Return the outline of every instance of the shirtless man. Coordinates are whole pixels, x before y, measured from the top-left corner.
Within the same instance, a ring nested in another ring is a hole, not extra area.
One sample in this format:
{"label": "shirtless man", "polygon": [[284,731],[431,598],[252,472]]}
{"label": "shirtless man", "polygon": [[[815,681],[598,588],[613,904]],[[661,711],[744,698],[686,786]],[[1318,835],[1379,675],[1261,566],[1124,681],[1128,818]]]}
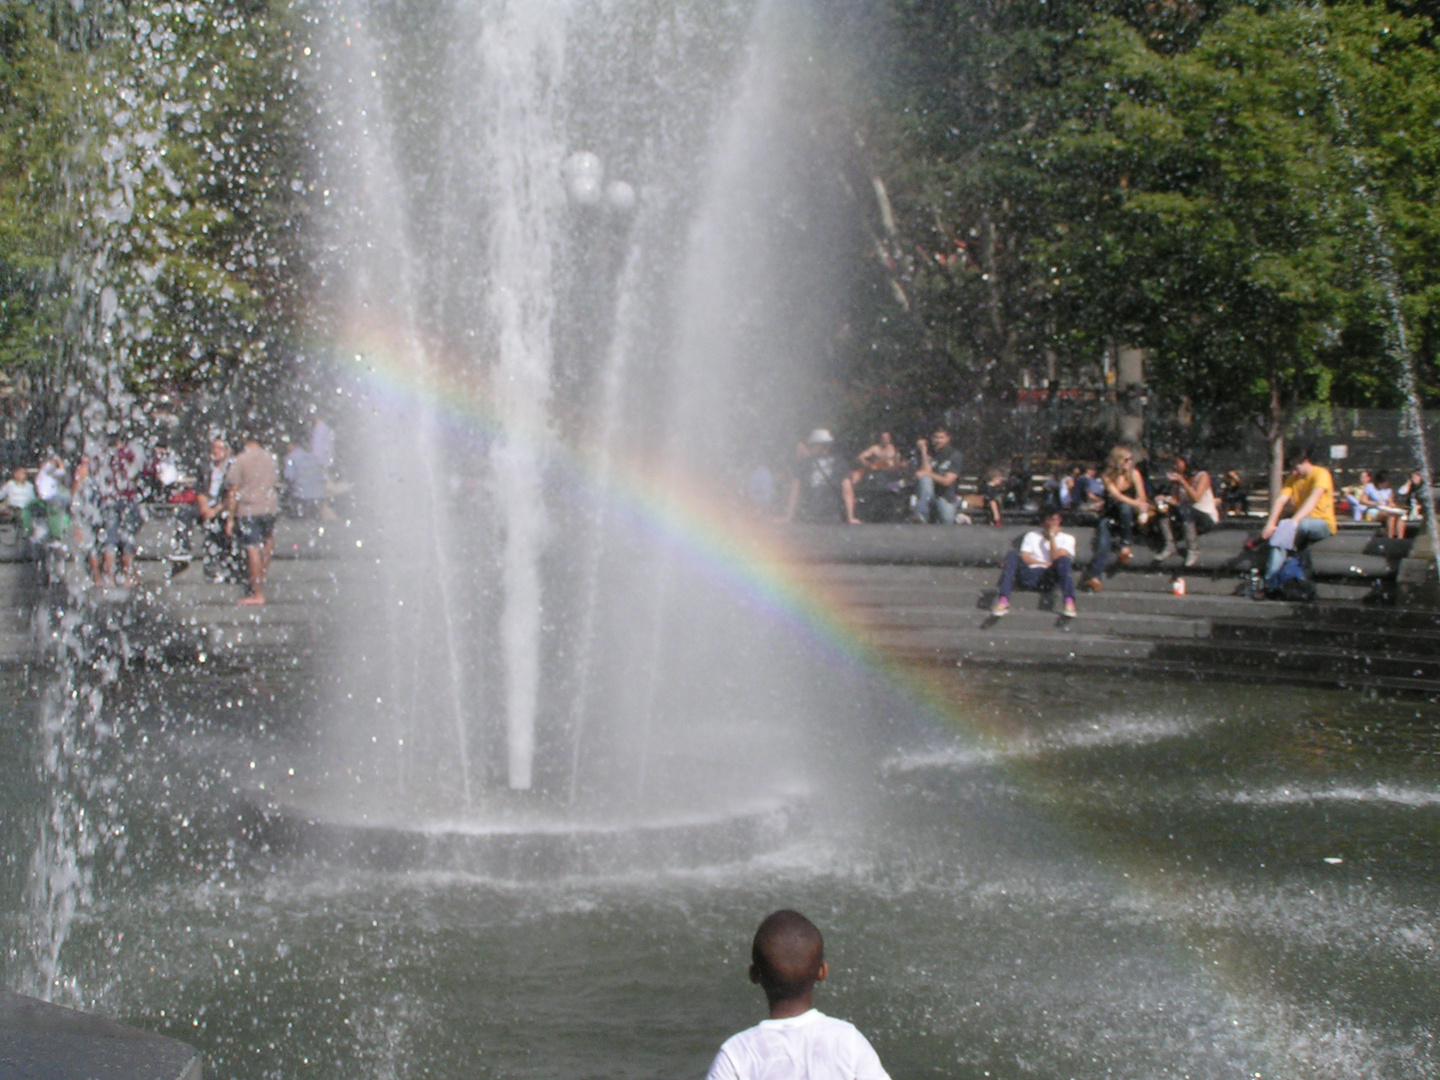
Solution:
{"label": "shirtless man", "polygon": [[855,488],[868,474],[896,469],[900,463],[900,454],[889,431],[881,431],[876,442],[857,455],[859,467],[852,470],[842,482],[842,496],[845,507],[847,524],[861,524],[855,513],[856,499]]}
{"label": "shirtless man", "polygon": [[867,471],[879,471],[898,467],[900,463],[900,454],[889,431],[882,431],[878,437],[878,441],[865,449],[857,456],[860,463]]}

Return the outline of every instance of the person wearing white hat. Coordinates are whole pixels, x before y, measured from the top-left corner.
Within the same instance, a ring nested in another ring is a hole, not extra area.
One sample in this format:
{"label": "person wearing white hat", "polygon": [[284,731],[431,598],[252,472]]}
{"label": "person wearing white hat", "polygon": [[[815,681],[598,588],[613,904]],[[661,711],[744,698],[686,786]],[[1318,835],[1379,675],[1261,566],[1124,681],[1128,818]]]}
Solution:
{"label": "person wearing white hat", "polygon": [[784,514],[782,520],[821,523],[836,523],[842,520],[842,485],[847,473],[846,465],[834,451],[834,439],[828,429],[818,428],[812,431],[805,442],[797,447],[797,459]]}

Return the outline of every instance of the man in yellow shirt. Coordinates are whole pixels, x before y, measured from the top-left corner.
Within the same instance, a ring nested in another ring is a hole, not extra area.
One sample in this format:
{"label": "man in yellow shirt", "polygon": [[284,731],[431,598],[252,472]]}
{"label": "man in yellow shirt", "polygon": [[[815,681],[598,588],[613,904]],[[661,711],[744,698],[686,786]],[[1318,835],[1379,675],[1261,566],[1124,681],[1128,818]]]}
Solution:
{"label": "man in yellow shirt", "polygon": [[[1313,463],[1311,451],[1303,448],[1292,457],[1292,470],[1278,496],[1273,501],[1268,521],[1260,535],[1271,542],[1266,571],[1267,580],[1274,579],[1290,551],[1299,551],[1334,534],[1337,528],[1334,506],[1335,491],[1333,478],[1329,470]],[[1281,517],[1287,505],[1295,508],[1293,514],[1282,523]]]}

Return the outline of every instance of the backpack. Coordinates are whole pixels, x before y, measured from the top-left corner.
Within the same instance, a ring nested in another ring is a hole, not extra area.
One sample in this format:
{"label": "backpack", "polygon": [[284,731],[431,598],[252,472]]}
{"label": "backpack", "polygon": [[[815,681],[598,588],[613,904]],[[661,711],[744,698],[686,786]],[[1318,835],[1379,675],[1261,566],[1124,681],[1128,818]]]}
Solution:
{"label": "backpack", "polygon": [[1291,602],[1313,602],[1316,598],[1316,590],[1314,584],[1308,579],[1304,562],[1301,556],[1291,554],[1282,564],[1275,574],[1265,580],[1266,593]]}

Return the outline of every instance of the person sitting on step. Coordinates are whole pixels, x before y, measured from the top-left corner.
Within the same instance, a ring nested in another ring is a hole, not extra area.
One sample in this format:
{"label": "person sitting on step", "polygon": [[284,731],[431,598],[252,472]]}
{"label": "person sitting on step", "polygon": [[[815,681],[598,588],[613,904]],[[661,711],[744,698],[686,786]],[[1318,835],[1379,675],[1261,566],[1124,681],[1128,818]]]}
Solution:
{"label": "person sitting on step", "polygon": [[[1413,470],[1406,481],[1395,493],[1395,502],[1406,510],[1407,519],[1423,520],[1426,514],[1425,499],[1425,486],[1422,471]],[[1402,526],[1399,537],[1404,538],[1404,530]]]}
{"label": "person sitting on step", "polygon": [[0,521],[14,523],[17,542],[23,543],[31,539],[33,526],[33,509],[38,501],[35,486],[29,478],[28,471],[24,466],[17,466],[13,471],[12,477],[0,487]]}
{"label": "person sitting on step", "polygon": [[1015,587],[1048,593],[1058,585],[1063,597],[1062,615],[1070,619],[1077,615],[1072,567],[1076,549],[1076,541],[1073,535],[1061,531],[1061,513],[1057,510],[1049,510],[1042,518],[1039,529],[1027,532],[1018,551],[1008,551],[1003,567],[997,598],[990,610],[996,618],[1008,615],[1011,593]]}
{"label": "person sitting on step", "polygon": [[1239,471],[1232,469],[1226,472],[1221,480],[1219,491],[1220,506],[1223,516],[1245,516],[1249,511],[1249,486]]}
{"label": "person sitting on step", "polygon": [[1186,549],[1184,564],[1186,568],[1194,567],[1199,562],[1198,537],[1213,528],[1219,522],[1219,512],[1208,471],[1196,466],[1182,455],[1174,455],[1172,471],[1166,474],[1172,485],[1172,497],[1174,504],[1169,515],[1160,515],[1158,526],[1164,541],[1164,547],[1156,557],[1156,563],[1177,554],[1172,525],[1172,519],[1180,522]]}
{"label": "person sitting on step", "polygon": [[833,437],[828,429],[817,427],[797,449],[785,509],[781,520],[785,522],[820,523],[836,523],[844,520],[843,482],[847,471],[844,462],[835,450]]}
{"label": "person sitting on step", "polygon": [[1380,470],[1375,473],[1372,482],[1364,486],[1363,499],[1366,509],[1363,517],[1385,526],[1387,538],[1404,539],[1406,509],[1398,505],[1387,472]]}
{"label": "person sitting on step", "polygon": [[923,438],[917,440],[916,446],[919,462],[915,472],[915,489],[912,519],[918,523],[955,524],[960,510],[960,472],[963,462],[947,428],[940,427],[935,429],[928,441]]}
{"label": "person sitting on step", "polygon": [[861,524],[856,512],[857,500],[881,505],[899,498],[909,478],[905,475],[898,446],[894,442],[892,434],[888,430],[879,432],[877,440],[859,453],[855,459],[856,463],[841,483],[847,523]]}
{"label": "person sitting on step", "polygon": [[1003,525],[1002,514],[1002,505],[1005,495],[1007,479],[1004,470],[997,465],[988,471],[983,488],[984,507],[991,525],[998,527]]}
{"label": "person sitting on step", "polygon": [[[1282,566],[1291,553],[1299,554],[1311,545],[1334,535],[1337,530],[1334,505],[1334,481],[1329,470],[1313,462],[1313,452],[1308,448],[1302,448],[1293,455],[1291,469],[1278,496],[1274,499],[1268,520],[1260,535],[1270,543],[1265,574],[1267,582],[1275,580]],[[1282,516],[1287,507],[1293,507],[1293,513],[1282,521]]]}
{"label": "person sitting on step", "polygon": [[1131,562],[1136,523],[1143,525],[1148,520],[1151,510],[1143,478],[1136,466],[1133,452],[1125,446],[1115,446],[1108,456],[1106,469],[1102,475],[1105,492],[1105,504],[1097,525],[1094,557],[1087,571],[1082,587],[1091,592],[1101,592],[1102,578],[1109,564],[1112,546],[1115,540],[1119,541],[1118,559],[1122,565]]}

